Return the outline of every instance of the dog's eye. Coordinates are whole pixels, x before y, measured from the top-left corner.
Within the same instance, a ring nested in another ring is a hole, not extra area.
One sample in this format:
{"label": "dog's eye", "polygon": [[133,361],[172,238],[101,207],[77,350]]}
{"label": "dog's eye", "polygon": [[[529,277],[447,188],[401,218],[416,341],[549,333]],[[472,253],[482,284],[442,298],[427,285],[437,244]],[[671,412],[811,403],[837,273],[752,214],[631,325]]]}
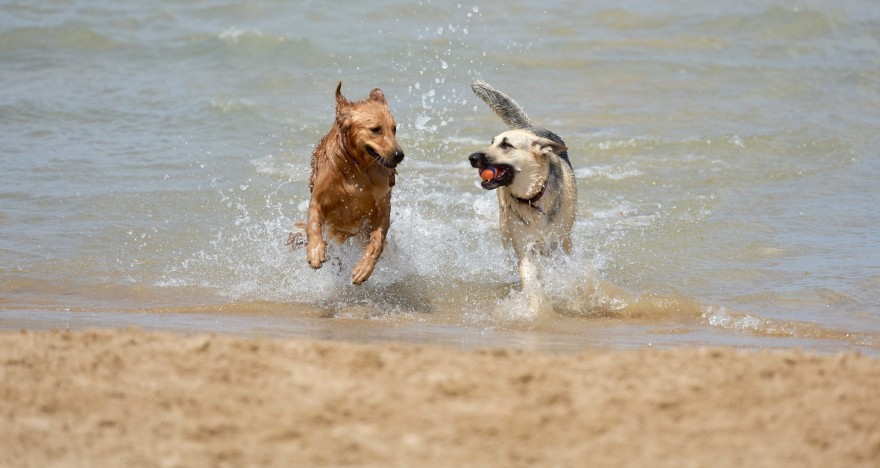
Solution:
{"label": "dog's eye", "polygon": [[396,135],[397,127],[395,124],[392,129],[392,133],[395,135]]}
{"label": "dog's eye", "polygon": [[512,146],[506,139],[499,144],[499,148],[505,150],[511,149],[513,148],[513,144]]}
{"label": "dog's eye", "polygon": [[376,126],[376,127],[371,128],[371,130],[373,134],[377,134],[381,133],[381,129],[382,130],[380,126]]}

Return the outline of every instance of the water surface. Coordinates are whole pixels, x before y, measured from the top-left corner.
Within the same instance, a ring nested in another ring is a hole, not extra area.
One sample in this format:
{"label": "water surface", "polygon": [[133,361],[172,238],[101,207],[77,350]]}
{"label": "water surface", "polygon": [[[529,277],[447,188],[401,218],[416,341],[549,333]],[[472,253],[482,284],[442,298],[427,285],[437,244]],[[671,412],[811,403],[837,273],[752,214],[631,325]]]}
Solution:
{"label": "water surface", "polygon": [[[880,12],[871,1],[726,2],[508,2],[504,8],[481,2],[297,2],[163,1],[146,4],[75,0],[67,2],[6,2],[0,6],[0,322],[2,329],[118,326],[263,335],[543,348],[721,345],[876,351],[880,345],[880,192],[875,179],[880,172]],[[292,223],[306,219],[310,152],[332,124],[335,86],[340,80],[349,99],[363,99],[373,87],[383,88],[399,126],[399,139],[407,154],[395,186],[389,244],[372,278],[360,288],[347,280],[360,252],[352,246],[333,251],[337,260],[316,272],[306,266],[304,251],[292,252],[283,244]],[[466,158],[505,127],[468,89],[473,78],[485,79],[517,99],[535,120],[565,138],[578,179],[580,199],[573,257],[555,259],[546,292],[557,306],[552,314],[533,317],[519,291],[513,255],[500,247],[495,194],[481,190]]]}

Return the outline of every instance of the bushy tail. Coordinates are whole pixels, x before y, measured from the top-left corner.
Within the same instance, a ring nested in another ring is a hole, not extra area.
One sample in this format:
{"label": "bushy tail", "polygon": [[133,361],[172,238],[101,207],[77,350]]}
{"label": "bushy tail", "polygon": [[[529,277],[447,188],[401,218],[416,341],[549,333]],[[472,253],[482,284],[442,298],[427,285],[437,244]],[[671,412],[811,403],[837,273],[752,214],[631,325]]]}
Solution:
{"label": "bushy tail", "polygon": [[479,80],[474,80],[471,87],[474,93],[479,97],[512,129],[521,129],[535,127],[531,120],[519,104],[507,95],[497,90],[485,81]]}

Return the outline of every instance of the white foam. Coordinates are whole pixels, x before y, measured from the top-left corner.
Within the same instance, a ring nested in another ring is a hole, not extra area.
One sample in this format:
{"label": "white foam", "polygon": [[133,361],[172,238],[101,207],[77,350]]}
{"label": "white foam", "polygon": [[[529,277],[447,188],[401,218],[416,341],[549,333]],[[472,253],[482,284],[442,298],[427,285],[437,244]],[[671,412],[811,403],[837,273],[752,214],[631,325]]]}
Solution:
{"label": "white foam", "polygon": [[212,98],[211,103],[210,102],[211,107],[219,110],[224,113],[228,113],[246,109],[254,109],[257,105],[254,101],[243,98],[235,98],[227,96],[219,96]]}
{"label": "white foam", "polygon": [[768,324],[766,320],[749,314],[735,313],[724,307],[716,306],[704,306],[701,312],[703,319],[707,321],[710,325],[722,328],[744,331],[752,330],[753,331],[762,331],[766,329]]}
{"label": "white foam", "polygon": [[286,39],[282,36],[269,35],[258,29],[252,28],[241,28],[232,26],[218,33],[217,37],[222,40],[228,43],[235,44],[243,39],[254,38],[258,39],[265,38],[269,38],[276,41],[282,42]]}

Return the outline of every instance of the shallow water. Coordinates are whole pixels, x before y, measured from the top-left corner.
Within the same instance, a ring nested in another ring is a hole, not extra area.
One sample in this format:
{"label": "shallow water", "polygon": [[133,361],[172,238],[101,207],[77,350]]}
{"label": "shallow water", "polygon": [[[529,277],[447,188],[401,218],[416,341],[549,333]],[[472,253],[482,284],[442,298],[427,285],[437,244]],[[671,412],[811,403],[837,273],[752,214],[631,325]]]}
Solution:
{"label": "shallow water", "polygon": [[[875,179],[880,170],[880,12],[870,1],[709,3],[672,2],[508,2],[502,11],[487,3],[340,2],[336,4],[214,1],[133,3],[76,0],[69,2],[5,2],[0,8],[0,328],[120,326],[231,333],[560,349],[708,344],[760,347],[797,346],[815,350],[880,349],[880,192]],[[348,284],[359,250],[349,245],[332,252],[337,259],[316,272],[283,244],[293,223],[306,219],[310,152],[332,123],[335,85],[340,80],[349,99],[362,99],[376,86],[383,88],[399,126],[398,138],[407,155],[395,186],[390,241],[373,277],[362,288]],[[518,289],[513,256],[500,247],[495,194],[481,190],[465,158],[505,127],[470,91],[469,82],[478,76],[516,98],[536,121],[564,137],[579,181],[579,212],[572,258],[555,258],[545,292],[555,304],[555,312],[535,317]]]}

